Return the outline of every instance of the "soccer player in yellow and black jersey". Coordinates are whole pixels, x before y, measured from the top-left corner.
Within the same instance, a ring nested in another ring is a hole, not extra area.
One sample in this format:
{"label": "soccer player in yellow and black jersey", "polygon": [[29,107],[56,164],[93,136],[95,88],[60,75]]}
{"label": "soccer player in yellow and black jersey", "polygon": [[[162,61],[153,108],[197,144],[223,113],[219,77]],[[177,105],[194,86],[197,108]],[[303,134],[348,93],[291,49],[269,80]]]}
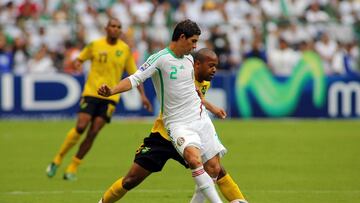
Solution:
{"label": "soccer player in yellow and black jersey", "polygon": [[[49,177],[53,177],[67,152],[79,141],[80,137],[89,126],[86,137],[82,142],[76,154],[67,168],[64,175],[64,180],[76,180],[75,174],[81,161],[90,149],[97,135],[106,123],[110,123],[111,117],[120,98],[120,94],[109,97],[103,97],[97,94],[97,88],[101,85],[105,83],[112,85],[116,85],[120,80],[124,70],[130,75],[136,72],[137,68],[130,49],[128,45],[119,38],[121,34],[121,25],[119,19],[111,18],[108,22],[105,28],[106,32],[106,37],[101,38],[90,43],[83,49],[75,61],[75,66],[80,69],[83,62],[87,60],[91,60],[91,67],[82,95],[76,126],[69,131],[65,139],[58,152],[51,163],[47,168],[46,172]],[[143,86],[139,86],[138,88],[144,107],[151,112],[151,105],[144,93]]]}
{"label": "soccer player in yellow and black jersey", "polygon": [[[126,176],[119,179],[105,192],[99,203],[112,203],[122,198],[126,192],[137,186],[139,184],[148,176],[152,173],[161,171],[168,159],[174,159],[186,167],[188,167],[184,160],[178,153],[171,143],[160,114],[152,127],[150,135],[144,139],[143,143],[136,151],[134,162]],[[210,81],[213,77],[216,71],[216,67],[218,64],[218,59],[216,54],[209,49],[205,48],[197,51],[194,55],[195,82],[199,95],[203,98],[210,86]],[[222,193],[229,202],[236,203],[247,203],[238,186],[222,166],[219,173],[211,167],[205,168],[205,169],[218,185]],[[221,118],[226,118],[226,112],[222,109],[215,106],[203,99],[204,106],[212,113]],[[197,189],[192,198],[191,203],[203,203],[206,199]]]}

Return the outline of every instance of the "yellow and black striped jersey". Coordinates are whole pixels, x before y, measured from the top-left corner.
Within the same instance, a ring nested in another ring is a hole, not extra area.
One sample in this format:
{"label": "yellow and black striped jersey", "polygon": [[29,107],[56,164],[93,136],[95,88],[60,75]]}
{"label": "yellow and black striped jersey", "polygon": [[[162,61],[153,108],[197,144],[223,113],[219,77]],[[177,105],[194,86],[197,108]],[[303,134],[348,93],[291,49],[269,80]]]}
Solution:
{"label": "yellow and black striped jersey", "polygon": [[91,66],[86,83],[85,84],[82,96],[90,96],[114,101],[116,104],[119,100],[121,94],[117,94],[110,97],[103,97],[97,94],[97,90],[102,84],[106,84],[110,87],[115,86],[121,80],[124,70],[130,75],[136,72],[137,68],[129,46],[124,42],[122,40],[118,40],[116,44],[112,45],[108,44],[105,37],[94,41],[87,45],[81,52],[77,58],[82,61],[91,60]]}

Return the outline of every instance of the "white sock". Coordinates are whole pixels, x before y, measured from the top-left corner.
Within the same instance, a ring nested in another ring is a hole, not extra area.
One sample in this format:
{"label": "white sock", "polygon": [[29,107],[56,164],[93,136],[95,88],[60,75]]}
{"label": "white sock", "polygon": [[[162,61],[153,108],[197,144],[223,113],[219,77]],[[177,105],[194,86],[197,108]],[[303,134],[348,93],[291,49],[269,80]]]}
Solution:
{"label": "white sock", "polygon": [[215,188],[215,186],[212,179],[206,172],[203,167],[203,166],[200,167],[192,170],[192,176],[194,179],[197,186],[204,196],[212,203],[222,203],[222,201],[219,196]]}
{"label": "white sock", "polygon": [[[195,190],[190,203],[204,203],[206,198],[205,197],[197,185],[196,184]],[[218,178],[212,178],[213,182],[215,183],[217,179]]]}
{"label": "white sock", "polygon": [[196,184],[195,191],[190,202],[191,203],[204,203],[205,201],[205,197],[202,193],[198,186]]}

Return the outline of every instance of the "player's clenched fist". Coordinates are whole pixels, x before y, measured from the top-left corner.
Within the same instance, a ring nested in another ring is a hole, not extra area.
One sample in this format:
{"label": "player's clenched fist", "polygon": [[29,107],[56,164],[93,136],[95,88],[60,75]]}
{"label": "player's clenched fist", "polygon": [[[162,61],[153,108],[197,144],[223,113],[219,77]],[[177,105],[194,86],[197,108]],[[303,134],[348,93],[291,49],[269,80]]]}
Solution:
{"label": "player's clenched fist", "polygon": [[102,96],[107,97],[111,96],[111,89],[105,84],[103,84],[99,89],[98,87],[97,93]]}

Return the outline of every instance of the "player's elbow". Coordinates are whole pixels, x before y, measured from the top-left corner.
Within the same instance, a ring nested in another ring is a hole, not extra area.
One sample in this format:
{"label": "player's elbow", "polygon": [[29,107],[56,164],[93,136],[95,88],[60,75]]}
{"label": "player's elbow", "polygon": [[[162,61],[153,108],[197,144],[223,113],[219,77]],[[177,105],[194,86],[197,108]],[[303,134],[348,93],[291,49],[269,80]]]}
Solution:
{"label": "player's elbow", "polygon": [[134,76],[136,75],[132,75],[128,77],[128,78],[130,82],[131,88],[129,89],[135,88],[133,87],[138,87],[143,81],[142,82],[141,78]]}

